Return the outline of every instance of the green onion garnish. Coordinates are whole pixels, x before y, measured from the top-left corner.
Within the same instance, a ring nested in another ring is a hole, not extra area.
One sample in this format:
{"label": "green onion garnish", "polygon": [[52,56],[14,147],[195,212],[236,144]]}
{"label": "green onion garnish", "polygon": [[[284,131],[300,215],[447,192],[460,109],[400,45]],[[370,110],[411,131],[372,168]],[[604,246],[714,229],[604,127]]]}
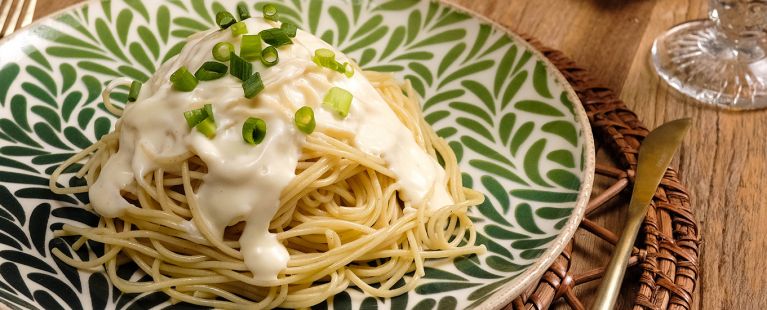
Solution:
{"label": "green onion garnish", "polygon": [[244,35],[242,38],[240,53],[240,57],[248,61],[253,61],[258,60],[261,56],[261,39],[259,35]]}
{"label": "green onion garnish", "polygon": [[280,46],[288,44],[293,44],[290,38],[285,31],[279,28],[272,28],[264,30],[259,33],[263,41],[273,46]]}
{"label": "green onion garnish", "polygon": [[270,46],[266,48],[261,52],[261,61],[264,65],[268,67],[276,65],[279,61],[279,55],[277,50],[274,46]]}
{"label": "green onion garnish", "polygon": [[237,36],[241,35],[249,33],[248,32],[247,26],[244,22],[240,21],[232,25],[231,28],[233,36]]}
{"label": "green onion garnish", "polygon": [[201,108],[184,112],[184,116],[189,127],[190,128],[195,128],[209,138],[215,137],[216,128],[215,121],[211,104],[207,104]]}
{"label": "green onion garnish", "polygon": [[131,102],[135,102],[139,96],[142,85],[142,83],[138,81],[133,81],[131,84],[128,95],[128,101]]}
{"label": "green onion garnish", "polygon": [[214,121],[215,121],[215,118],[213,113],[213,109],[211,104],[205,104],[202,109],[203,109],[206,114],[207,118],[209,118]]}
{"label": "green onion garnish", "polygon": [[287,35],[288,37],[293,38],[296,36],[297,31],[298,27],[294,24],[290,23],[282,23],[281,28]]}
{"label": "green onion garnish", "polygon": [[325,96],[323,100],[323,106],[338,114],[341,118],[345,118],[348,115],[353,98],[351,93],[341,88],[333,87],[328,92]]}
{"label": "green onion garnish", "polygon": [[242,136],[245,142],[252,145],[256,145],[261,143],[264,139],[266,134],[267,129],[267,125],[265,121],[259,118],[249,117],[244,123],[242,129]]}
{"label": "green onion garnish", "polygon": [[251,17],[251,16],[248,9],[246,4],[244,3],[239,3],[237,6],[237,10],[239,17],[241,21],[247,19]]}
{"label": "green onion garnish", "polygon": [[226,29],[235,24],[236,22],[235,18],[234,17],[231,13],[225,11],[221,11],[216,14],[216,22],[221,28],[222,29]]}
{"label": "green onion garnish", "polygon": [[352,77],[354,73],[353,67],[347,62],[342,64],[335,59],[335,53],[331,50],[324,48],[315,50],[315,54],[312,60],[319,66],[327,68],[338,72],[344,74],[348,77]]}
{"label": "green onion garnish", "polygon": [[186,67],[181,67],[171,75],[170,80],[172,84],[175,89],[180,91],[187,92],[194,90],[198,84],[198,80],[190,73]]}
{"label": "green onion garnish", "polygon": [[202,121],[207,118],[207,114],[203,107],[199,109],[197,109],[184,112],[184,116],[186,120],[189,127],[189,128],[193,128]]}
{"label": "green onion garnish", "polygon": [[212,117],[207,117],[194,127],[200,132],[209,138],[211,138],[215,137],[216,133],[216,125]]}
{"label": "green onion garnish", "polygon": [[338,63],[335,59],[335,54],[332,50],[324,48],[319,49],[315,50],[315,54],[313,60],[317,65],[335,70]]}
{"label": "green onion garnish", "polygon": [[265,4],[263,8],[263,17],[268,20],[274,21],[278,21],[279,17],[277,7],[272,4]]}
{"label": "green onion garnish", "polygon": [[344,63],[344,64],[338,67],[337,71],[341,73],[343,73],[349,78],[350,78],[354,75],[355,71],[353,67],[347,62]]}
{"label": "green onion garnish", "polygon": [[234,45],[228,42],[218,42],[213,48],[212,53],[214,58],[219,61],[226,62],[224,61],[229,61],[230,57],[230,53],[234,51]]}
{"label": "green onion garnish", "polygon": [[228,71],[228,67],[224,64],[217,62],[206,62],[196,71],[195,76],[199,81],[206,81],[215,80],[223,77]]}
{"label": "green onion garnish", "polygon": [[295,112],[294,120],[295,124],[298,129],[306,134],[311,134],[314,130],[316,126],[313,109],[307,106],[303,106]]}
{"label": "green onion garnish", "polygon": [[260,75],[261,74],[257,72],[251,76],[245,81],[244,81],[242,85],[244,92],[245,97],[249,99],[255,97],[259,93],[265,89],[264,85]]}
{"label": "green onion garnish", "polygon": [[238,56],[233,52],[230,55],[230,74],[244,81],[250,77],[252,73],[252,64],[249,62]]}

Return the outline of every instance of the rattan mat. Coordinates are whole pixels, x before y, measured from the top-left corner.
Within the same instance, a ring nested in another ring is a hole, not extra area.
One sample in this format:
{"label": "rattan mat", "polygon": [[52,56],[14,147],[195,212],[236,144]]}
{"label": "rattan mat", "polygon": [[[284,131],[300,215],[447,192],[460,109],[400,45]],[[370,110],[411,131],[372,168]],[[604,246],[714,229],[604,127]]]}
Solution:
{"label": "rattan mat", "polygon": [[[609,89],[598,86],[588,73],[558,51],[546,47],[535,40],[526,38],[561,71],[576,91],[589,117],[598,150],[595,189],[576,237],[570,243],[539,281],[506,307],[506,309],[546,309],[550,307],[584,309],[585,304],[578,298],[594,294],[595,282],[600,279],[608,258],[590,256],[578,250],[579,243],[589,239],[577,236],[587,233],[614,245],[617,241],[621,226],[613,222],[616,231],[612,231],[598,224],[598,218],[608,212],[626,212],[637,159],[638,147],[648,131],[633,112]],[[689,196],[684,185],[680,183],[675,170],[668,169],[658,189],[641,231],[631,259],[624,286],[619,303],[627,308],[631,306],[635,309],[689,309],[698,276],[698,261],[700,237],[690,204]],[[582,268],[592,261],[592,267]]]}

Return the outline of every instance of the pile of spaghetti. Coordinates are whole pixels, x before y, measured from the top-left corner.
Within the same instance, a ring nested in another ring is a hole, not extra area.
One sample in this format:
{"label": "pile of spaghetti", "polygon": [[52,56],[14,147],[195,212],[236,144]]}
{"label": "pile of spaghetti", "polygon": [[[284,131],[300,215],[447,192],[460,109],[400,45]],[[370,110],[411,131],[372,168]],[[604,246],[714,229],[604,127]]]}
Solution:
{"label": "pile of spaghetti", "polygon": [[[240,241],[245,225],[244,219],[227,226],[222,236],[208,229],[200,209],[198,193],[209,170],[208,164],[193,150],[171,158],[162,158],[161,167],[136,176],[119,193],[132,206],[116,217],[102,216],[97,227],[63,226],[57,236],[81,236],[71,247],[77,249],[90,240],[104,244],[104,254],[84,261],[68,256],[55,248],[54,255],[68,264],[84,270],[105,270],[113,285],[125,293],[166,292],[172,300],[225,309],[286,308],[308,307],[320,303],[351,286],[358,287],[371,296],[392,297],[412,290],[422,276],[428,259],[441,259],[481,253],[485,247],[476,245],[475,229],[467,213],[467,209],[482,202],[483,195],[463,187],[455,154],[444,140],[438,137],[422,116],[414,91],[408,83],[400,84],[389,73],[357,72],[368,80],[398,119],[409,131],[419,147],[444,168],[444,186],[453,203],[436,208],[428,206],[433,192],[416,204],[403,197],[402,187],[384,159],[360,150],[350,135],[341,131],[320,128],[305,137],[292,179],[279,195],[279,207],[268,224],[269,231],[289,254],[288,266],[279,272],[274,280],[265,281],[254,277],[240,250]],[[87,192],[99,179],[108,162],[123,146],[120,137],[125,125],[119,121],[114,131],[61,165],[51,176],[52,191],[66,194]],[[118,277],[118,266],[131,260],[153,279],[148,282],[136,282]],[[58,187],[59,180],[72,176],[61,173],[75,163],[84,163],[75,176],[86,179],[88,186],[64,188]],[[110,106],[108,98],[106,104],[118,115],[124,111]]]}

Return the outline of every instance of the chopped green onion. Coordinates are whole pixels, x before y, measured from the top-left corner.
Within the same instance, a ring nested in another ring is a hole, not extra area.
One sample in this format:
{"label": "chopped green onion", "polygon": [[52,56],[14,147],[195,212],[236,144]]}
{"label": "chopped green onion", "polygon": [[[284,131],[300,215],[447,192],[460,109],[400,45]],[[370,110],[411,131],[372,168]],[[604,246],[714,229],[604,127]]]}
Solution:
{"label": "chopped green onion", "polygon": [[190,128],[196,128],[200,132],[205,135],[209,138],[213,138],[215,136],[216,130],[215,120],[211,104],[207,104],[201,108],[184,112],[184,116],[189,127]]}
{"label": "chopped green onion", "polygon": [[261,61],[264,65],[268,67],[276,65],[279,61],[279,55],[277,50],[274,46],[270,46],[266,48],[261,52]]}
{"label": "chopped green onion", "polygon": [[199,81],[190,73],[186,67],[181,67],[171,75],[170,80],[172,83],[173,87],[177,90],[185,92],[189,92],[195,89]]}
{"label": "chopped green onion", "polygon": [[205,119],[210,118],[215,121],[211,104],[206,104],[201,108],[200,108],[184,112],[184,116],[190,128],[194,127]]}
{"label": "chopped green onion", "polygon": [[347,62],[346,62],[341,66],[338,67],[341,69],[343,69],[343,72],[339,70],[336,71],[343,73],[349,78],[350,78],[354,75],[355,71],[353,67]]}
{"label": "chopped green onion", "polygon": [[333,87],[328,92],[325,96],[323,100],[323,106],[338,114],[340,117],[344,118],[348,115],[353,98],[351,93],[341,88]]}
{"label": "chopped green onion", "polygon": [[319,49],[315,50],[314,62],[323,67],[330,68],[335,70],[337,62],[335,59],[335,54],[332,50],[324,48]]}
{"label": "chopped green onion", "polygon": [[264,30],[259,33],[263,41],[273,46],[280,46],[288,44],[293,44],[290,38],[285,31],[279,28],[272,28]]}
{"label": "chopped green onion", "polygon": [[198,124],[208,117],[207,113],[204,108],[201,108],[197,109],[184,112],[184,116],[186,120],[189,127],[189,128],[193,128]]}
{"label": "chopped green onion", "polygon": [[315,54],[312,60],[319,66],[327,68],[338,72],[344,74],[348,77],[352,77],[354,73],[353,67],[347,62],[342,64],[335,59],[335,54],[331,49],[322,48],[315,50]]}
{"label": "chopped green onion", "polygon": [[213,112],[212,105],[210,104],[206,104],[203,106],[203,110],[205,111],[207,118],[211,118],[210,119],[215,121],[215,118]]}
{"label": "chopped green onion", "polygon": [[307,106],[304,106],[296,111],[294,118],[294,123],[298,129],[306,134],[311,134],[315,130],[316,124],[313,109]]}
{"label": "chopped green onion", "polygon": [[258,60],[261,56],[261,39],[259,35],[244,35],[242,38],[240,53],[240,57],[248,61],[253,61]]}
{"label": "chopped green onion", "polygon": [[251,17],[250,13],[246,4],[241,2],[237,6],[237,10],[239,17],[241,21],[247,19]]}
{"label": "chopped green onion", "polygon": [[263,119],[251,117],[244,122],[242,129],[242,136],[245,142],[252,145],[257,145],[261,143],[264,139],[266,135],[267,127],[266,123]]}
{"label": "chopped green onion", "polygon": [[264,90],[265,87],[261,78],[260,73],[257,72],[251,76],[245,81],[244,81],[242,85],[244,92],[245,97],[249,99],[255,97],[259,93]]}
{"label": "chopped green onion", "polygon": [[282,23],[281,28],[287,35],[288,37],[293,38],[296,36],[297,31],[298,27],[294,24],[290,23]]}
{"label": "chopped green onion", "polygon": [[222,29],[226,29],[235,24],[236,22],[235,18],[234,17],[231,13],[225,11],[221,11],[216,14],[216,22],[221,28]]}
{"label": "chopped green onion", "polygon": [[231,26],[231,28],[233,36],[237,36],[241,35],[249,33],[248,32],[247,26],[244,22],[240,21]]}
{"label": "chopped green onion", "polygon": [[238,78],[243,81],[247,79],[251,76],[252,72],[252,64],[249,62],[238,56],[233,52],[230,55],[230,74]]}
{"label": "chopped green onion", "polygon": [[263,17],[268,20],[274,21],[278,21],[279,17],[277,7],[272,4],[265,4],[263,8]]}
{"label": "chopped green onion", "polygon": [[131,102],[135,102],[139,96],[142,85],[142,83],[138,81],[133,81],[131,84],[128,95],[128,101]]}
{"label": "chopped green onion", "polygon": [[214,58],[219,61],[226,62],[224,61],[229,61],[230,57],[230,53],[234,51],[234,45],[228,42],[218,42],[213,48],[212,53]]}
{"label": "chopped green onion", "polygon": [[209,138],[211,138],[215,137],[216,133],[216,125],[212,117],[207,117],[194,127],[200,132]]}
{"label": "chopped green onion", "polygon": [[217,62],[206,62],[196,71],[195,76],[199,81],[206,81],[215,80],[223,77],[227,73],[228,67],[224,64]]}

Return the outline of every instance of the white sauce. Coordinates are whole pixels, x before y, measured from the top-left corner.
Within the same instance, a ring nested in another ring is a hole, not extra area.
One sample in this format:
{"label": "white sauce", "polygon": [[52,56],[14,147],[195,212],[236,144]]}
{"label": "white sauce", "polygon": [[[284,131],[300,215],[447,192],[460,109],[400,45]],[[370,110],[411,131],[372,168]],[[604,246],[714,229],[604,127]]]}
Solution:
{"label": "white sauce", "polygon": [[[441,166],[418,146],[412,134],[398,119],[368,80],[360,73],[351,78],[317,66],[311,61],[314,51],[320,48],[335,49],[319,39],[303,31],[298,32],[293,44],[279,48],[280,64],[269,69],[254,61],[254,71],[261,72],[266,89],[252,100],[244,98],[241,82],[230,75],[214,81],[201,81],[193,92],[180,92],[172,89],[169,76],[183,65],[193,72],[207,61],[213,61],[211,51],[216,42],[229,41],[239,51],[239,37],[233,37],[230,30],[211,30],[193,36],[179,55],[162,66],[144,86],[137,101],[127,106],[121,119],[122,127],[119,150],[107,163],[89,193],[92,205],[100,215],[112,218],[121,216],[126,208],[134,207],[119,195],[121,190],[132,191],[136,180],[158,168],[177,172],[179,167],[163,167],[160,159],[175,157],[191,150],[207,164],[208,171],[197,193],[199,208],[207,229],[221,239],[226,226],[247,221],[240,241],[242,254],[255,279],[267,283],[276,279],[278,273],[286,267],[289,256],[287,251],[268,230],[269,223],[279,207],[280,193],[294,177],[299,154],[306,137],[294,127],[292,118],[295,111],[305,105],[314,108],[318,131],[339,130],[355,135],[355,146],[370,155],[382,157],[396,177],[403,197],[415,206],[421,205],[428,194],[433,191],[428,207],[433,209],[454,203],[446,188],[445,173]],[[197,131],[188,129],[182,113],[212,103],[217,127],[216,138],[209,139]],[[329,89],[335,86],[348,90],[354,97],[349,115],[344,120],[322,108],[322,99]],[[246,145],[241,138],[241,126],[248,117],[259,117],[267,122],[267,136],[259,146]],[[246,21],[250,34],[280,25],[258,18]],[[195,233],[194,223],[183,224],[185,229]],[[346,56],[336,51],[339,62],[349,61]]]}

